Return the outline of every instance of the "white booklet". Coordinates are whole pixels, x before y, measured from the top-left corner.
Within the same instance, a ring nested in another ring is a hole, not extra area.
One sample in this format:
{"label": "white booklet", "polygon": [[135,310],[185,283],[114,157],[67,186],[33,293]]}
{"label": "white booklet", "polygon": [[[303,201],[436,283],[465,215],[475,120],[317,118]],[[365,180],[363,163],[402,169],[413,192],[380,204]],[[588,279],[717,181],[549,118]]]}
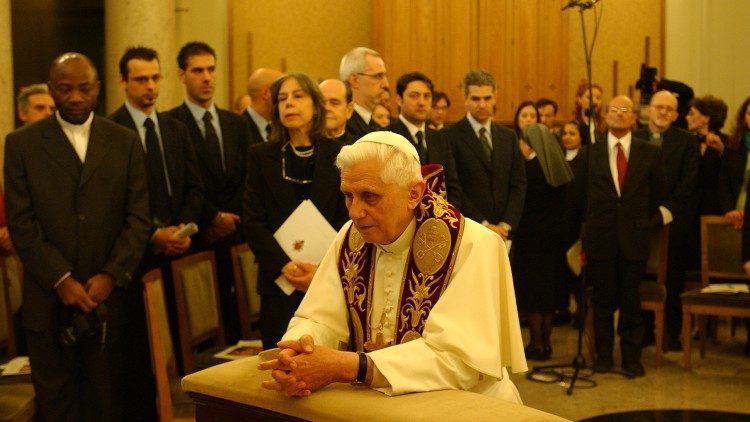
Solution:
{"label": "white booklet", "polygon": [[[320,212],[311,200],[304,200],[279,228],[274,234],[274,237],[292,261],[301,261],[316,264],[320,263],[330,245],[334,240],[337,233]],[[296,288],[282,275],[275,280],[276,284],[289,296]]]}
{"label": "white booklet", "polygon": [[3,366],[1,375],[3,376],[20,375],[31,374],[31,368],[28,356],[20,356],[12,359]]}
{"label": "white booklet", "polygon": [[746,293],[750,293],[750,289],[749,289],[747,284],[741,283],[719,283],[715,284],[711,284],[701,289],[701,293],[714,293],[729,294]]}

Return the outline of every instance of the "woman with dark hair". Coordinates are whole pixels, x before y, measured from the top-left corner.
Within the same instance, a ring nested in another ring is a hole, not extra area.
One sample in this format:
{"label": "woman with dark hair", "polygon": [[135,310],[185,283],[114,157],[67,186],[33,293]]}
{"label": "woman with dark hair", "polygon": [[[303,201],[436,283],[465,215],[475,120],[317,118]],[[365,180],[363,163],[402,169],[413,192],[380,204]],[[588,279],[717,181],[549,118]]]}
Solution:
{"label": "woman with dark hair", "polygon": [[516,133],[519,140],[523,139],[523,132],[529,125],[537,123],[539,114],[534,102],[526,100],[520,103],[516,110],[513,121],[513,128]]}
{"label": "woman with dark hair", "polygon": [[724,152],[719,181],[719,198],[722,209],[726,217],[732,221],[737,228],[742,227],[745,207],[747,186],[750,173],[747,168],[748,151],[750,151],[750,96],[742,104],[738,110],[735,119],[734,130],[729,138]]}
{"label": "woman with dark hair", "polygon": [[[339,190],[340,176],[333,163],[343,145],[325,137],[325,118],[324,99],[317,85],[307,75],[300,73],[289,73],[276,80],[271,86],[272,105],[270,142],[253,145],[249,151],[248,168],[243,205],[244,234],[259,263],[258,292],[261,297],[260,329],[264,348],[276,347],[310,283],[318,266],[311,263],[291,261],[273,235],[303,200],[310,199],[336,231],[347,221],[347,214],[343,197]],[[293,285],[294,291],[288,296],[279,285]]]}
{"label": "woman with dark hair", "polygon": [[594,115],[595,129],[592,130],[589,106],[590,102],[589,95],[589,85],[587,81],[582,81],[578,86],[576,90],[576,101],[574,113],[574,119],[578,120],[582,142],[584,146],[591,143],[592,133],[595,141],[597,137],[606,134],[606,128],[605,119],[601,112],[601,107],[603,92],[602,87],[598,84],[592,83],[591,94],[594,106]]}
{"label": "woman with dark hair", "polygon": [[691,100],[686,118],[689,130],[696,134],[700,142],[701,157],[697,184],[696,189],[698,196],[698,215],[708,215],[723,214],[723,210],[720,204],[718,192],[721,163],[721,158],[729,138],[720,131],[726,120],[728,107],[724,101],[711,95],[702,96]]}
{"label": "woman with dark hair", "polygon": [[564,289],[559,285],[564,282],[565,268],[565,255],[567,233],[564,216],[567,184],[571,181],[573,176],[556,139],[545,125],[531,123],[525,130],[520,142],[525,161],[527,184],[523,213],[513,240],[514,254],[512,268],[519,310],[527,313],[531,341],[525,350],[527,360],[548,360],[552,352],[550,338],[554,314],[559,296]]}
{"label": "woman with dark hair", "polygon": [[580,130],[581,123],[576,120],[571,120],[563,125],[561,133],[561,142],[565,155],[566,160],[574,171],[578,161],[578,154],[582,146],[582,136]]}

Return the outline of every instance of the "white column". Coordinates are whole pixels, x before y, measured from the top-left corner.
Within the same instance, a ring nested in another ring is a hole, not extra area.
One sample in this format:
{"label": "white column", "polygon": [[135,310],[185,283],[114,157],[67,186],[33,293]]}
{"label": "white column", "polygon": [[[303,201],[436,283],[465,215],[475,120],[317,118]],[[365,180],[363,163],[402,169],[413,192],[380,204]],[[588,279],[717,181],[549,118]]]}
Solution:
{"label": "white column", "polygon": [[112,112],[124,102],[124,94],[120,86],[119,60],[126,48],[133,46],[143,46],[155,49],[160,56],[161,71],[164,76],[157,105],[158,110],[165,111],[180,103],[183,97],[183,90],[176,73],[177,66],[176,59],[177,54],[175,20],[175,0],[105,0],[105,55],[106,71],[101,72],[106,75],[107,113]]}
{"label": "white column", "polygon": [[4,148],[5,136],[14,129],[14,103],[15,95],[13,87],[13,69],[11,31],[11,9],[10,0],[0,0],[0,170],[4,162]]}

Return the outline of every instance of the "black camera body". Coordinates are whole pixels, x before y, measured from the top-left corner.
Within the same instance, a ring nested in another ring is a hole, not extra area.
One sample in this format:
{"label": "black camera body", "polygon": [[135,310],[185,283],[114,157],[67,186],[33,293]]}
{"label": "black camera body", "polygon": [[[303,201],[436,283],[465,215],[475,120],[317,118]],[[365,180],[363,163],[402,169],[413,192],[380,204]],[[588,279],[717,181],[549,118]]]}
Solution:
{"label": "black camera body", "polygon": [[87,314],[77,310],[74,312],[69,325],[62,330],[60,334],[60,340],[64,345],[71,346],[76,344],[80,339],[87,338],[92,338],[103,334],[103,328],[106,324],[107,310],[105,304],[101,304],[92,312]]}

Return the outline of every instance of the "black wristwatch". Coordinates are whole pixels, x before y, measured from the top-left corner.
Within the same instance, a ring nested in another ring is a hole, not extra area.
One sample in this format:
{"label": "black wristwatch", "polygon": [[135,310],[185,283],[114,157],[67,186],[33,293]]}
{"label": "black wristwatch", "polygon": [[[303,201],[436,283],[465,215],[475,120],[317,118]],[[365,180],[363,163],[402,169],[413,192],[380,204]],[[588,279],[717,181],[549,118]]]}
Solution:
{"label": "black wristwatch", "polygon": [[352,385],[359,386],[365,386],[367,371],[368,362],[367,355],[363,352],[357,352],[359,359],[359,363],[357,375],[356,380]]}

